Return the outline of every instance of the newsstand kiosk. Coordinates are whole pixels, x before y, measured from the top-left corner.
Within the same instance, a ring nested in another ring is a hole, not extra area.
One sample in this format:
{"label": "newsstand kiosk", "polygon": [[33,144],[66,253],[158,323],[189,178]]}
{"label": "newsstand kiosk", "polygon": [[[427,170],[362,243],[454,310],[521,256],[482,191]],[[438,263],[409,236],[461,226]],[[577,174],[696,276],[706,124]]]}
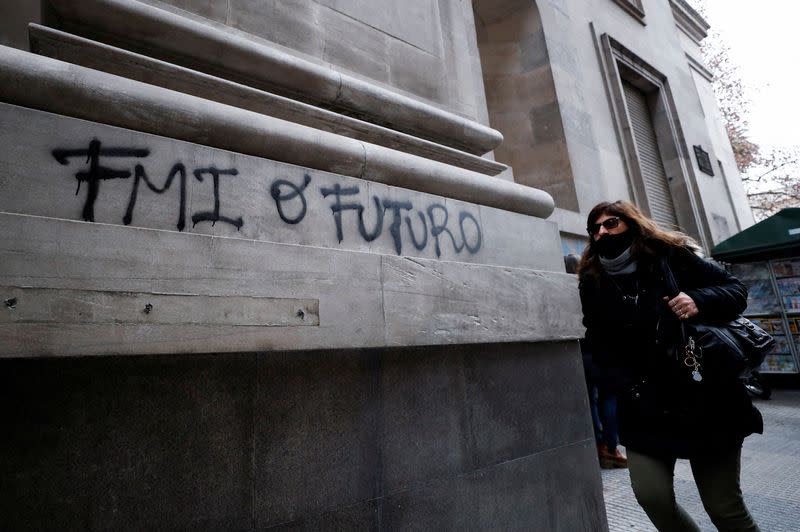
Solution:
{"label": "newsstand kiosk", "polygon": [[777,344],[773,353],[767,356],[760,369],[761,373],[795,375],[800,373],[800,283],[800,208],[786,208],[774,215],[731,237],[714,247],[711,254],[714,259],[727,265],[728,270],[749,288],[748,305],[744,315],[773,335]]}

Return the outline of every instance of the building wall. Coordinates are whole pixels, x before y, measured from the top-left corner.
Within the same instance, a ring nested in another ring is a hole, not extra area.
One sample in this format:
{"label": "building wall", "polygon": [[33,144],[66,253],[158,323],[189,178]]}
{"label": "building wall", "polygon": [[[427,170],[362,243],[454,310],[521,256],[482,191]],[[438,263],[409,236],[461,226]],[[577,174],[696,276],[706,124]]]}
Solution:
{"label": "building wall", "polygon": [[567,143],[542,24],[536,3],[527,1],[501,2],[475,2],[476,26],[491,124],[504,133],[504,141],[495,151],[495,157],[513,167],[514,181],[528,186],[540,188],[551,194],[560,208],[579,211]]}
{"label": "building wall", "polygon": [[[548,124],[549,118],[530,119],[534,126],[522,122],[523,113],[515,113],[516,122],[510,122],[500,115],[491,123],[506,135],[505,144],[513,146],[513,154],[506,154],[501,146],[497,151],[499,162],[510,162],[516,175],[527,165],[563,183],[561,187],[575,191],[566,196],[547,186],[546,177],[538,178],[541,186],[551,192],[556,202],[556,209],[551,219],[558,222],[566,246],[573,249],[575,239],[584,239],[585,213],[599,201],[621,199],[637,200],[635,183],[623,144],[624,126],[614,110],[624,109],[624,103],[616,101],[612,85],[619,82],[616,68],[606,56],[603,44],[606,38],[615,40],[639,61],[664,77],[673,109],[669,118],[654,107],[654,114],[662,120],[656,127],[660,136],[677,138],[672,152],[662,149],[681,228],[694,236],[708,249],[726,236],[719,228],[726,223],[735,231],[737,223],[744,227],[752,221],[724,133],[715,117],[716,107],[706,82],[698,83],[687,53],[699,58],[699,47],[677,26],[673,3],[659,0],[642,1],[644,18],[638,17],[611,0],[588,0],[580,2],[536,2],[538,17],[532,19],[526,16],[530,8],[515,7],[512,11],[501,11],[516,25],[526,25],[526,32],[533,35],[540,26],[546,50],[541,50],[554,84],[558,121],[552,130],[563,131],[568,160],[555,165],[549,161],[559,152],[549,144],[532,138],[529,129]],[[727,181],[700,171],[693,149],[696,144],[708,152],[715,167],[722,160]],[[505,83],[505,93],[498,98],[507,106],[518,99],[518,93],[507,95],[514,89]],[[550,98],[551,88],[545,84],[525,99]],[[517,162],[545,147],[548,155],[538,158],[531,156],[532,163]],[[511,64],[503,57],[494,57],[495,70]],[[519,38],[507,49],[524,50],[527,42]],[[490,112],[492,108],[492,84],[487,82]]]}
{"label": "building wall", "polygon": [[[681,227],[710,248],[732,225],[749,223],[743,198],[700,66],[688,64],[697,47],[675,23],[680,0],[642,0],[643,19],[622,0],[462,2],[456,0],[368,1],[47,0],[40,5],[6,1],[1,33],[0,91],[0,269],[5,305],[0,321],[3,426],[13,428],[2,453],[5,528],[31,528],[58,521],[65,528],[256,528],[528,528],[545,530],[606,529],[601,487],[576,339],[582,335],[576,281],[563,270],[562,253],[581,251],[587,210],[602,199],[642,199],[619,75],[650,87],[654,121]],[[727,180],[701,173],[692,149],[697,144],[724,165]]]}
{"label": "building wall", "polygon": [[473,529],[603,530],[606,524],[579,354],[566,343],[444,346],[433,348],[87,358],[5,360],[0,378],[0,417],[7,427],[0,448],[1,527],[8,530],[140,530],[144,529],[241,530],[392,530]]}
{"label": "building wall", "polygon": [[469,54],[464,53],[463,47],[475,49],[472,14],[451,2],[434,0],[413,0],[408,2],[380,3],[346,0],[263,2],[255,0],[235,0],[231,2],[210,2],[203,0],[169,0],[165,2],[150,2],[154,5],[171,6],[281,46],[294,53],[409,93],[477,119],[485,106],[483,92],[475,90],[473,67]]}
{"label": "building wall", "polygon": [[698,72],[693,72],[693,76],[701,101],[711,137],[711,147],[708,151],[715,175],[709,179],[719,182],[715,194],[708,202],[716,223],[712,223],[715,244],[749,227],[754,221],[746,197],[721,114],[717,106],[713,89],[707,78]]}
{"label": "building wall", "polygon": [[[259,5],[258,10],[246,1],[227,5],[204,2],[177,1],[165,3],[152,0],[153,5],[178,8],[269,41],[297,54],[409,93],[488,124],[487,110],[495,109],[494,127],[507,135],[496,157],[510,165],[517,182],[548,190],[556,200],[554,219],[569,238],[582,238],[583,213],[600,200],[611,198],[631,198],[630,179],[620,152],[619,136],[610,107],[597,41],[603,33],[615,38],[669,78],[686,146],[704,146],[715,166],[721,161],[727,181],[705,176],[692,156],[683,161],[690,186],[696,187],[696,205],[680,205],[688,218],[695,217],[712,244],[724,238],[717,219],[721,217],[733,231],[750,226],[752,219],[707,80],[690,67],[687,55],[701,62],[698,43],[677,26],[670,1],[644,0],[644,24],[612,0],[593,0],[580,3],[473,2],[476,15],[449,2],[419,2],[395,6],[387,11],[354,2],[303,2]],[[4,42],[23,48],[27,47],[26,22],[40,19],[40,7],[28,2],[3,4],[9,14],[2,28]],[[529,63],[539,54],[546,64],[543,71],[529,72],[510,83],[503,70],[519,70],[502,55],[504,49],[516,54],[522,42]],[[476,41],[488,38],[487,25],[496,27],[492,34],[504,44],[493,45],[495,55],[481,68],[478,50],[488,57],[493,46]],[[423,24],[398,24],[399,19],[414,18],[421,12],[430,13]],[[544,102],[558,100],[556,115],[547,115]],[[544,116],[531,116],[531,108],[538,106]],[[535,140],[532,136],[536,130],[550,138]],[[403,64],[423,66],[402,72]],[[487,85],[484,92],[483,77],[498,81]]]}
{"label": "building wall", "polygon": [[550,194],[509,180],[511,169],[491,159],[503,136],[489,124],[471,5],[452,0],[427,1],[167,2],[124,0],[46,0],[39,11],[2,19],[0,32],[15,48],[0,47],[0,137],[7,149],[0,157],[0,280],[6,303],[0,316],[0,371],[3,381],[0,420],[10,433],[1,448],[2,528],[119,529],[343,529],[524,528],[564,530],[607,528],[578,343],[581,332],[576,282],[564,269]]}
{"label": "building wall", "polygon": [[41,22],[41,3],[37,2],[21,0],[8,0],[0,4],[0,18],[3,22],[0,25],[0,45],[13,47],[28,50],[28,35],[27,26],[29,22],[33,22],[37,23]]}
{"label": "building wall", "polygon": [[[702,55],[698,42],[685,32],[680,32],[681,40],[689,62],[692,74],[711,141],[709,152],[714,169],[715,177],[722,187],[717,187],[718,191],[709,198],[708,202],[714,202],[714,214],[719,222],[712,225],[715,235],[714,243],[716,243],[745,229],[755,222],[741,181],[722,115],[719,109],[712,85],[712,74],[703,66]],[[726,225],[729,231],[727,235],[724,229]],[[722,188],[725,192],[720,192],[718,188]]]}

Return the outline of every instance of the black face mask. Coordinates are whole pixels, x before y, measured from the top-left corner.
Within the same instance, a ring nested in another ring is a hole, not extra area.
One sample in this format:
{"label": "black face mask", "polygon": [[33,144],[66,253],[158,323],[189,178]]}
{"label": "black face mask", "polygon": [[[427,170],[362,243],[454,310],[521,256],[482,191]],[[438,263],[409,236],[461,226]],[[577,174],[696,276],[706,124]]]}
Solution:
{"label": "black face mask", "polygon": [[593,245],[601,257],[608,259],[616,258],[628,248],[633,243],[633,232],[627,229],[625,232],[617,234],[606,234],[600,237]]}

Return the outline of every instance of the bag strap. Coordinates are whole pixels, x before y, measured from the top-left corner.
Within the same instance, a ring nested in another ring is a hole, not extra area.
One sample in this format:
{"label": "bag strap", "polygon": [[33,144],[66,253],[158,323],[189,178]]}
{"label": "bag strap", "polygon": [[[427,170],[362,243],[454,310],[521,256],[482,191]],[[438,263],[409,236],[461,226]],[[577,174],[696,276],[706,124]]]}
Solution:
{"label": "bag strap", "polygon": [[676,297],[681,291],[678,285],[675,277],[670,266],[666,256],[662,256],[660,260],[661,269],[667,286],[668,294],[671,298]]}
{"label": "bag strap", "polygon": [[[660,264],[666,285],[669,297],[674,298],[681,292],[666,256],[662,256],[660,260]],[[687,333],[685,323],[681,320],[680,323],[681,338],[685,345],[689,335]]]}

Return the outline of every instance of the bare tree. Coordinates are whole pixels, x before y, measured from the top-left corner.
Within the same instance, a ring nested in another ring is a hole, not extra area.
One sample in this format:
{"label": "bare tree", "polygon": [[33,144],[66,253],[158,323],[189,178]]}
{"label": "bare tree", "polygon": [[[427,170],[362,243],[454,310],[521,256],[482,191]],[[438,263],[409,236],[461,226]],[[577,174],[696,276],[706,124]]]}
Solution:
{"label": "bare tree", "polygon": [[796,147],[769,150],[764,156],[759,156],[757,161],[742,178],[746,188],[749,202],[755,218],[761,220],[777,212],[783,208],[800,206],[800,149]]}
{"label": "bare tree", "polygon": [[[724,120],[727,133],[749,202],[757,222],[785,207],[800,205],[800,147],[775,147],[767,149],[762,148],[748,137],[748,118],[751,102],[747,95],[740,71],[730,57],[730,48],[722,39],[719,33],[712,28],[702,45],[704,61],[714,75],[713,88]],[[694,7],[705,17],[706,13],[702,0],[694,0]]]}
{"label": "bare tree", "polygon": [[712,84],[732,147],[739,172],[744,173],[759,160],[759,146],[750,140],[747,135],[748,125],[748,111],[752,102],[747,98],[741,76],[738,68],[730,58],[730,48],[721,39],[719,33],[711,29],[702,46],[702,52],[707,66],[714,75]]}

